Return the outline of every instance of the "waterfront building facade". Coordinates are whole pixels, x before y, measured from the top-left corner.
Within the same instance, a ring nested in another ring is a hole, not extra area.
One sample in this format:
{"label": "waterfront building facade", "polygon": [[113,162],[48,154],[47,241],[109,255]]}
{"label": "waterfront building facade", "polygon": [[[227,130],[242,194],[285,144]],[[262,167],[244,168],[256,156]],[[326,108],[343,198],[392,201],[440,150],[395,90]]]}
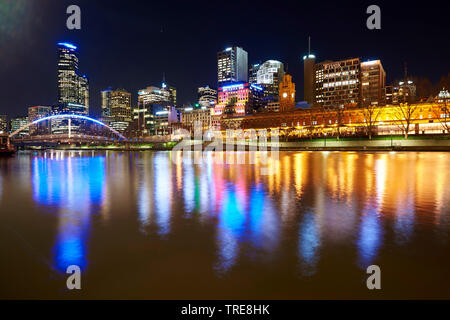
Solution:
{"label": "waterfront building facade", "polygon": [[[306,108],[297,108],[288,112],[268,113],[258,113],[251,115],[229,118],[221,118],[221,129],[241,129],[245,130],[279,129],[282,136],[296,138],[309,137],[361,136],[367,135],[369,123],[367,109],[362,107],[345,107],[341,109],[327,109],[318,105],[314,107]],[[409,121],[408,134],[449,134],[450,122],[450,116],[445,103],[423,103],[411,105],[407,104],[379,106],[375,106],[372,115],[373,135],[404,135],[406,126]],[[405,113],[411,114],[409,119],[404,118]]]}

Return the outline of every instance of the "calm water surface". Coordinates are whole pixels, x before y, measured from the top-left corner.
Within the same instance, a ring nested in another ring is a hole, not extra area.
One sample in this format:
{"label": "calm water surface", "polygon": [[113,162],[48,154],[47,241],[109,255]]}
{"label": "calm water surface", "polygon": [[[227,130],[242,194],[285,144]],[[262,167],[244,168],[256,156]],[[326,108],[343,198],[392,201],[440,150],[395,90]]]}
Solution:
{"label": "calm water surface", "polygon": [[[122,153],[118,152],[49,152],[23,152],[10,159],[0,159],[0,298],[109,298],[212,299],[271,298],[450,298],[450,153],[424,153],[280,152],[279,160],[271,159],[268,165],[274,174],[262,175],[262,165],[217,164],[213,159],[214,154],[209,154],[202,165],[172,160],[180,155],[169,152]],[[78,265],[83,269],[81,291],[71,293],[65,287],[68,265]],[[378,264],[382,271],[382,290],[375,292],[366,289],[366,267]]]}

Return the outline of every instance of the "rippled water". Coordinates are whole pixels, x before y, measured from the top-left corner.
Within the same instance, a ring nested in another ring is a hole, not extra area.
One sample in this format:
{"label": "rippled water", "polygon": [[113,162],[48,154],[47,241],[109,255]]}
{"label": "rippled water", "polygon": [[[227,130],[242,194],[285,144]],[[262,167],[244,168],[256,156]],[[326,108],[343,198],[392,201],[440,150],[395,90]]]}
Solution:
{"label": "rippled water", "polygon": [[[167,152],[122,153],[118,152],[21,152],[14,158],[0,160],[0,298],[173,298],[177,299],[304,298],[450,298],[450,207],[450,153],[426,153],[280,152],[279,159],[269,159],[268,167],[273,174],[265,175],[262,164],[219,164],[214,161],[215,154],[208,154],[201,165],[182,160],[179,154]],[[82,291],[70,292],[66,289],[66,267],[77,264],[82,270]],[[382,290],[374,292],[366,288],[366,268],[373,264],[379,265],[382,273]],[[228,157],[239,156],[229,152]]]}

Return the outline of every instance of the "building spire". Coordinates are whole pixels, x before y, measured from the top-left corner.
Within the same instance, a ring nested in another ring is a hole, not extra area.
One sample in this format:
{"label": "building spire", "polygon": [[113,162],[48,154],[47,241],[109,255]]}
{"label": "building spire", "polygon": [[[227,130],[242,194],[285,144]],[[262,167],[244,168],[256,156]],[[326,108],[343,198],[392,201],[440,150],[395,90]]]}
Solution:
{"label": "building spire", "polygon": [[311,38],[309,35],[308,40],[308,57],[311,53]]}

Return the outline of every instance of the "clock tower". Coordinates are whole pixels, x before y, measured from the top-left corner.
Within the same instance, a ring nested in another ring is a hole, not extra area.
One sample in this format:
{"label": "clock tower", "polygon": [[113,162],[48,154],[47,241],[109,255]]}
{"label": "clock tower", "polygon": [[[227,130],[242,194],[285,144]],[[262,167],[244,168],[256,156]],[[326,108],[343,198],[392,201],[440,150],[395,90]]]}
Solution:
{"label": "clock tower", "polygon": [[293,111],[295,108],[295,83],[292,82],[292,78],[289,74],[285,74],[279,88],[279,94],[280,112],[286,112]]}

